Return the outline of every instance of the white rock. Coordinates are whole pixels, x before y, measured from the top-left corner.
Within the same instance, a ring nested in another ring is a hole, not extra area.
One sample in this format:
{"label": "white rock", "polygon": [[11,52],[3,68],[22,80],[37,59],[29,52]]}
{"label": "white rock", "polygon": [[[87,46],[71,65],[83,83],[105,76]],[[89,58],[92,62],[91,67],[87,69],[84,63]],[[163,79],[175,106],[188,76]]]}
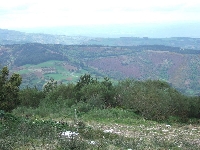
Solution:
{"label": "white rock", "polygon": [[105,130],[102,132],[107,133],[112,133],[113,131],[113,129],[109,129],[111,130]]}
{"label": "white rock", "polygon": [[90,141],[89,145],[90,144],[95,145],[97,143],[94,141]]}
{"label": "white rock", "polygon": [[79,133],[74,132],[70,131],[64,131],[66,132],[62,132],[61,135],[62,136],[66,136],[64,137],[70,138],[74,136],[77,136]]}
{"label": "white rock", "polygon": [[162,130],[162,132],[168,132],[170,130],[164,130],[166,129]]}

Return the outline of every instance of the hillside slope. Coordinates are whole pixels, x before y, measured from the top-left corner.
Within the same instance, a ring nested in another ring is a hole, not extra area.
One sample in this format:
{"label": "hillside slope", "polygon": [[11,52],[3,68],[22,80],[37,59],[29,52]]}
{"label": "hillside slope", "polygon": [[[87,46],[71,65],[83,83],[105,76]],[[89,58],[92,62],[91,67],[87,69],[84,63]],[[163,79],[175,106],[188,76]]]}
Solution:
{"label": "hillside slope", "polygon": [[111,46],[89,45],[68,45],[31,43],[29,44],[23,44],[5,45],[0,47],[0,64],[9,66],[12,71],[18,72],[23,75],[25,81],[36,80],[33,83],[37,84],[40,80],[44,81],[39,85],[41,86],[52,77],[63,82],[74,81],[77,79],[80,74],[87,73],[93,74],[97,76],[108,76],[115,79],[133,78],[141,80],[149,79],[164,80],[172,84],[176,88],[187,94],[193,95],[195,94],[199,94],[200,90],[200,51],[198,50],[182,49],[175,47],[157,45],[135,46]]}

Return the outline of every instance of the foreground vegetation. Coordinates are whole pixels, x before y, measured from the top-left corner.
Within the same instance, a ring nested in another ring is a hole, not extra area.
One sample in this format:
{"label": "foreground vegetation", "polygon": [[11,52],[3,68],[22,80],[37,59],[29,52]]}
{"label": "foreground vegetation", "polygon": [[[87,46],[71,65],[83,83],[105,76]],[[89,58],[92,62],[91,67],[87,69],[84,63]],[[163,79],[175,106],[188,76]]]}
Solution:
{"label": "foreground vegetation", "polygon": [[[75,84],[58,84],[52,78],[44,87],[42,91],[35,88],[26,88],[21,90],[17,90],[18,84],[10,84],[21,79],[15,74],[16,78],[8,78],[6,69],[4,68],[1,73],[1,90],[4,96],[1,96],[0,113],[0,149],[4,150],[11,149],[104,149],[200,149],[200,128],[199,124],[200,114],[200,97],[188,97],[180,93],[165,82],[161,81],[155,81],[149,80],[145,81],[125,80],[114,85],[107,77],[100,81],[86,74],[80,77],[79,81]],[[13,94],[14,99],[9,94],[9,87],[15,87]],[[13,104],[12,107],[8,107],[10,100],[18,102]],[[9,99],[5,98],[9,95]]]}
{"label": "foreground vegetation", "polygon": [[[99,149],[105,150],[106,149],[170,149],[193,149],[195,150],[200,148],[199,134],[200,128],[198,124],[188,125],[190,124],[170,123],[160,123],[143,119],[138,116],[132,115],[132,112],[111,108],[112,109],[97,110],[93,110],[87,113],[81,115],[77,118],[67,118],[64,117],[56,118],[61,115],[57,113],[58,116],[41,118],[41,116],[33,116],[30,118],[20,117],[16,117],[7,114],[1,124],[1,131],[0,149],[4,150],[11,149],[19,149],[21,150],[30,149]],[[19,111],[18,109],[13,112]],[[105,116],[109,116],[106,119]],[[68,134],[69,132],[74,134]]]}

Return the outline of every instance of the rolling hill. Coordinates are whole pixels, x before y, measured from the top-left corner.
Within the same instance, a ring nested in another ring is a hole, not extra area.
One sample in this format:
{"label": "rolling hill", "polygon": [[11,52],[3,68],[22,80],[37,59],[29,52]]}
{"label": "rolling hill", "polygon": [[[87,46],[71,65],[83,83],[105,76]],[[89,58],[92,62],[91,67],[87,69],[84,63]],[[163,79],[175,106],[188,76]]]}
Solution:
{"label": "rolling hill", "polygon": [[168,82],[173,86],[182,92],[188,95],[196,95],[200,93],[200,51],[192,49],[184,49],[177,47],[158,45],[149,45],[127,46],[114,46],[92,45],[72,45],[50,44],[29,43],[25,44],[19,44],[1,45],[0,50],[0,62],[1,66],[8,65],[12,72],[17,72],[21,74],[23,78],[23,86],[32,86],[36,85],[40,88],[51,78],[65,83],[77,81],[80,76],[85,73],[89,73],[97,77],[103,77],[107,76],[114,79],[118,79],[133,78],[139,80],[153,79],[156,80],[164,80]]}

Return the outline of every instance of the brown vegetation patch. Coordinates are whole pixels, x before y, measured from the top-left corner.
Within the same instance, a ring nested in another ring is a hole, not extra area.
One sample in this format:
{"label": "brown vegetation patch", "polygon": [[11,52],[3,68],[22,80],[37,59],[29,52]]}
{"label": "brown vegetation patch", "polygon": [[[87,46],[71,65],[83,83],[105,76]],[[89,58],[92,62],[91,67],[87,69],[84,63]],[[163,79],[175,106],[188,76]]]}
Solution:
{"label": "brown vegetation patch", "polygon": [[78,68],[66,63],[63,63],[64,68],[69,71],[76,71]]}
{"label": "brown vegetation patch", "polygon": [[65,79],[68,81],[72,81],[72,77],[69,77]]}
{"label": "brown vegetation patch", "polygon": [[89,62],[89,66],[90,64],[91,66],[100,70],[103,70],[105,72],[119,72],[127,77],[133,77],[131,76],[139,77],[140,75],[140,70],[138,66],[136,66],[133,64],[124,65],[123,62],[124,59],[121,57],[110,57],[108,58],[102,58]]}
{"label": "brown vegetation patch", "polygon": [[35,71],[34,73],[38,78],[42,78],[43,77],[43,73],[40,71]]}

